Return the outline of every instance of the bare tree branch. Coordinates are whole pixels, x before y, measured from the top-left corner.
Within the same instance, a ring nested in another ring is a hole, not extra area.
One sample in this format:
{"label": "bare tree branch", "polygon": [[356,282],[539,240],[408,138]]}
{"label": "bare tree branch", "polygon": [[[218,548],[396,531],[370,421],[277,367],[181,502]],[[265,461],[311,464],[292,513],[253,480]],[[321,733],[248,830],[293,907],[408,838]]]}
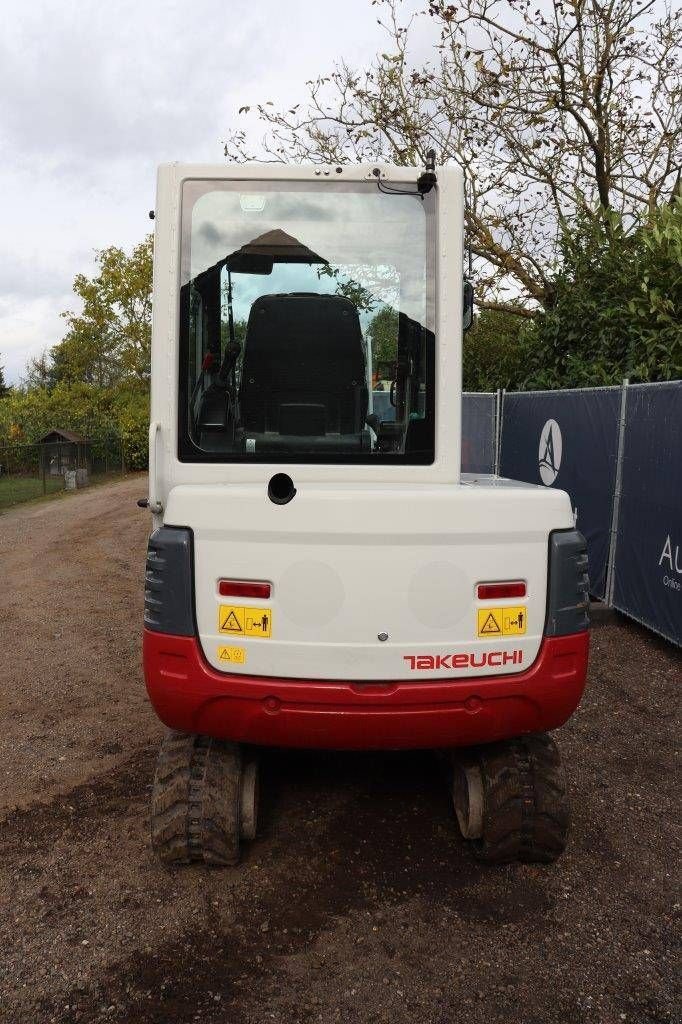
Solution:
{"label": "bare tree branch", "polygon": [[[329,163],[382,160],[407,165],[423,163],[427,150],[435,147],[441,162],[455,161],[464,171],[467,183],[466,230],[474,251],[482,305],[519,314],[519,299],[529,311],[553,302],[552,277],[556,268],[558,232],[579,213],[609,227],[609,208],[636,225],[673,194],[682,164],[682,12],[666,6],[662,17],[652,20],[654,0],[541,0],[538,8],[526,0],[464,0],[457,8],[441,0],[426,0],[426,10],[401,24],[401,0],[372,0],[372,5],[386,12],[382,23],[390,44],[365,72],[342,62],[309,84],[308,101],[283,111],[263,102],[256,109],[267,130],[260,151],[253,152],[243,131],[232,134],[225,145],[228,158]],[[433,48],[428,62],[413,63],[410,42],[419,17],[431,25]]]}

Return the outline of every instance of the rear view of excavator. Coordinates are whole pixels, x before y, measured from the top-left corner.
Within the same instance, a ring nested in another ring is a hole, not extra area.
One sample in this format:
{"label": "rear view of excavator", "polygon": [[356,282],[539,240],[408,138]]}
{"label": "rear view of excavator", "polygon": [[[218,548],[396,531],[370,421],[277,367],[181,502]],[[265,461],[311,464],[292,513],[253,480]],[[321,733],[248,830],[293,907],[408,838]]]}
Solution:
{"label": "rear view of excavator", "polygon": [[149,496],[145,501],[154,516],[147,560],[143,667],[149,696],[168,731],[159,756],[152,798],[152,841],[166,863],[232,864],[257,830],[258,751],[265,746],[355,750],[431,748],[447,754],[456,818],[475,855],[490,862],[555,860],[566,844],[569,810],[557,746],[548,733],[568,720],[581,698],[586,676],[589,604],[586,548],[565,493],[490,477],[468,477],[460,472],[462,331],[469,316],[470,289],[463,286],[463,183],[454,168],[167,165],[159,170],[156,216]]}

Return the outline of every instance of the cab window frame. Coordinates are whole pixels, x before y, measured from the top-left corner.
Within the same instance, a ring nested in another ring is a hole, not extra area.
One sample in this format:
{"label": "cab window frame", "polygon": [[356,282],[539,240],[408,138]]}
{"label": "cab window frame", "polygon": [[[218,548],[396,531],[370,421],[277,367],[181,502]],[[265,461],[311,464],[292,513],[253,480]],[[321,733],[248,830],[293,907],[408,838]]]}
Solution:
{"label": "cab window frame", "polygon": [[[425,198],[424,227],[425,270],[424,296],[427,324],[417,324],[421,335],[421,357],[424,362],[422,381],[424,390],[423,413],[418,417],[420,428],[412,430],[417,443],[395,452],[370,450],[334,452],[307,450],[219,451],[207,450],[196,443],[190,428],[190,399],[201,371],[204,347],[203,300],[190,275],[192,211],[196,202],[206,193],[215,191],[304,192],[319,192],[321,196],[332,185],[335,192],[370,192],[376,188],[375,182],[307,182],[283,180],[229,179],[186,179],[183,184],[181,206],[179,322],[177,414],[177,458],[182,463],[243,464],[285,464],[368,465],[432,465],[435,461],[436,353],[434,282],[436,269],[436,232],[437,188]],[[201,333],[195,332],[191,339],[191,294],[194,287],[202,309]],[[390,197],[393,202],[405,201],[398,195]],[[187,373],[192,356],[192,381]],[[409,422],[405,432],[408,437],[413,424]]]}

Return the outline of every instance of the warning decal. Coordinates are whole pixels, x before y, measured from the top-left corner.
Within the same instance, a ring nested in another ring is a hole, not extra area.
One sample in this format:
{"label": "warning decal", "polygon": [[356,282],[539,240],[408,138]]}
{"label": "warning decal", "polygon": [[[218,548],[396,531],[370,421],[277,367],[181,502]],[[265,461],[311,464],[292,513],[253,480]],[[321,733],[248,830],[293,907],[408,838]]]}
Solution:
{"label": "warning decal", "polygon": [[523,635],[526,631],[526,607],[513,607],[503,609],[503,635]]}
{"label": "warning decal", "polygon": [[245,648],[233,646],[219,646],[217,651],[218,661],[235,664],[244,664],[246,660],[246,652]]}
{"label": "warning decal", "polygon": [[245,620],[245,635],[250,636],[258,636],[269,638],[271,634],[271,625],[272,617],[271,610],[267,608],[247,608],[243,609]]}
{"label": "warning decal", "polygon": [[221,606],[220,613],[219,629],[221,633],[225,633],[244,634],[244,622],[243,609],[230,607]]}
{"label": "warning decal", "polygon": [[500,614],[501,609],[479,609],[478,614],[478,636],[498,635],[502,635],[502,618]]}
{"label": "warning decal", "polygon": [[527,626],[527,617],[526,606],[518,607],[478,608],[477,613],[477,636],[482,637],[492,637],[525,635]]}
{"label": "warning decal", "polygon": [[261,608],[243,607],[220,605],[218,625],[220,634],[229,634],[235,636],[241,636],[271,638],[272,613],[270,608]]}

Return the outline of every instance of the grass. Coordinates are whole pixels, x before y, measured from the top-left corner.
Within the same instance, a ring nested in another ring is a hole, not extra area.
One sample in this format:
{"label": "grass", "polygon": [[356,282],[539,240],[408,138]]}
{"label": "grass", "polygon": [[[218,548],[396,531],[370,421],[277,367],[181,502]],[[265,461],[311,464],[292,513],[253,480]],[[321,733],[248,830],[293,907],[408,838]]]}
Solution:
{"label": "grass", "polygon": [[[39,477],[35,477],[15,475],[1,475],[0,480],[0,509],[8,508],[21,503],[47,498],[52,498],[63,494],[76,493],[76,491],[65,491],[64,480],[62,476],[45,476],[45,494],[43,490],[43,480]],[[120,477],[120,472],[93,474],[89,477],[89,486],[109,481]]]}

